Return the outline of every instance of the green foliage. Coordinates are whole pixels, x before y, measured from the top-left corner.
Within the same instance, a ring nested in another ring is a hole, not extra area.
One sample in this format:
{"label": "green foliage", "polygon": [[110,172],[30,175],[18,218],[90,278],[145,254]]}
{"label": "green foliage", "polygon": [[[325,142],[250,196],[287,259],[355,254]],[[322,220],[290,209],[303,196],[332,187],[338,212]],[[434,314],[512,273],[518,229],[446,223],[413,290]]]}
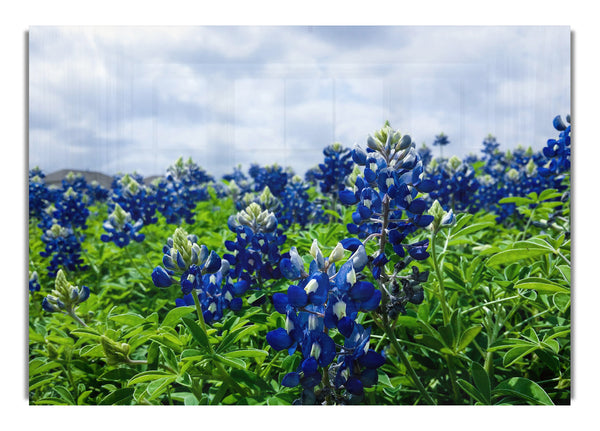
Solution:
{"label": "green foliage", "polygon": [[[143,243],[132,243],[124,249],[99,241],[107,205],[92,206],[83,248],[88,271],[66,274],[72,284],[89,286],[92,296],[76,309],[86,328],[61,313],[48,314],[41,309],[41,300],[54,287],[44,270],[49,262],[38,254],[44,248],[35,221],[29,224],[30,269],[38,271],[42,290],[29,295],[29,398],[31,404],[75,405],[158,405],[165,404],[198,405],[230,404],[267,405],[291,404],[298,396],[297,389],[280,386],[283,375],[299,367],[300,355],[277,354],[266,342],[266,332],[283,325],[283,317],[274,310],[269,300],[261,307],[249,305],[255,298],[244,298],[244,307],[237,313],[228,310],[223,319],[209,326],[199,319],[194,306],[175,308],[174,301],[182,295],[178,288],[156,288],[151,281],[152,268],[161,263],[163,243],[176,226],[168,225],[161,215],[157,224],[143,227],[146,238]],[[433,239],[437,251],[438,277],[432,258],[410,264],[431,272],[425,285],[425,302],[419,306],[407,304],[407,313],[392,321],[393,335],[435,404],[570,404],[571,347],[570,330],[570,240],[558,226],[537,227],[553,207],[557,192],[548,190],[539,194],[502,200],[515,203],[524,220],[522,225],[509,226],[497,224],[493,213],[458,214],[456,225],[438,232]],[[406,405],[425,402],[404,363],[391,345],[389,335],[381,329],[379,313],[364,315],[362,323],[372,327],[371,347],[386,352],[386,363],[380,368],[378,384],[365,390],[366,404]],[[232,199],[218,199],[213,192],[211,199],[196,206],[194,225],[182,224],[182,228],[199,236],[201,242],[221,255],[227,252],[223,241],[235,237],[227,228],[227,217],[235,212]],[[348,237],[345,224],[351,221],[352,209],[344,208],[338,212],[327,210],[331,223],[310,225],[304,230],[289,228],[284,251],[295,245],[302,256],[308,254],[313,240],[317,239],[326,257],[342,238]],[[283,280],[268,283],[256,296],[286,291],[290,283]],[[415,236],[415,241],[430,237],[425,229]],[[366,244],[368,253],[376,249],[375,240]],[[389,273],[399,258],[395,255],[388,264]],[[117,349],[107,357],[107,348]],[[445,288],[440,295],[440,281]]]}

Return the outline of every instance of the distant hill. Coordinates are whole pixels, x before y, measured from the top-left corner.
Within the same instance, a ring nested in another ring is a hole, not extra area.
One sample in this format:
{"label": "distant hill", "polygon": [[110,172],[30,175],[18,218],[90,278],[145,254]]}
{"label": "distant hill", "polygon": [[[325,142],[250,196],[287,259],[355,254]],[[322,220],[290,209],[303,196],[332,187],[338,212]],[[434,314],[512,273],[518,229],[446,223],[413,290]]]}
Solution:
{"label": "distant hill", "polygon": [[[107,175],[99,172],[78,170],[74,169],[64,169],[48,174],[46,174],[45,181],[47,185],[56,185],[60,186],[63,180],[69,172],[73,172],[75,174],[81,174],[89,184],[90,183],[95,180],[103,187],[109,189],[111,188],[112,176]],[[151,175],[153,176],[144,177],[144,183],[147,185],[151,183],[155,178],[161,177],[157,175]]]}

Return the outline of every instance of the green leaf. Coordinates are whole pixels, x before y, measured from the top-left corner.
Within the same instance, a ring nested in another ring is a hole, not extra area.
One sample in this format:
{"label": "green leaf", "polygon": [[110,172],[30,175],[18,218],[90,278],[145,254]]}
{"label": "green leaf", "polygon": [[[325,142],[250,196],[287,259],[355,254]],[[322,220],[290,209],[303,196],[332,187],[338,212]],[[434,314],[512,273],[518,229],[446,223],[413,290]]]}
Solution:
{"label": "green leaf", "polygon": [[505,355],[503,359],[503,366],[508,367],[521,359],[528,354],[529,354],[540,348],[536,345],[527,344],[529,345],[524,345],[511,348]]}
{"label": "green leaf", "polygon": [[53,387],[53,388],[61,397],[63,399],[69,403],[71,405],[76,405],[76,403],[71,393],[64,386],[58,385]]}
{"label": "green leaf", "polygon": [[92,392],[92,390],[89,390],[82,392],[79,396],[77,400],[77,405],[83,405],[85,401],[89,396]]}
{"label": "green leaf", "polygon": [[131,379],[135,374],[136,376],[136,371],[132,369],[128,368],[114,368],[116,369],[109,370],[101,374],[98,378],[98,380],[113,381],[125,381]]}
{"label": "green leaf", "polygon": [[459,231],[454,234],[452,234],[451,239],[448,244],[452,244],[452,239],[460,238],[459,237],[468,235],[491,226],[495,225],[495,223],[493,222],[483,222],[479,223],[476,223],[468,226]]}
{"label": "green leaf", "polygon": [[554,404],[546,392],[536,383],[528,379],[521,377],[514,377],[506,380],[497,385],[493,392],[494,396],[503,395],[507,395],[521,398],[535,404],[548,405],[554,405]]}
{"label": "green leaf", "polygon": [[173,375],[156,380],[155,380],[148,384],[146,391],[149,396],[148,400],[153,400],[159,396],[165,391],[166,387],[170,384],[175,380],[177,376]]}
{"label": "green leaf", "polygon": [[246,362],[238,358],[232,358],[226,357],[218,354],[214,354],[216,359],[224,364],[237,368],[246,370]]}
{"label": "green leaf", "polygon": [[326,214],[331,215],[336,218],[340,220],[343,220],[342,216],[340,215],[336,212],[332,210],[327,209],[323,211]]}
{"label": "green leaf", "polygon": [[192,318],[182,317],[183,322],[187,326],[191,333],[193,338],[197,341],[199,345],[208,351],[210,350],[208,336]]}
{"label": "green leaf", "polygon": [[529,277],[519,281],[515,285],[516,288],[523,289],[530,289],[545,293],[554,293],[558,292],[563,293],[570,294],[570,290],[557,284],[543,278],[537,277]]}
{"label": "green leaf", "polygon": [[555,293],[552,298],[554,305],[563,313],[565,313],[570,305],[571,301],[570,300],[570,295],[569,295],[562,293]]}
{"label": "green leaf", "polygon": [[506,265],[526,259],[531,258],[538,257],[552,252],[553,251],[548,249],[542,248],[520,248],[516,249],[511,249],[499,252],[491,256],[486,262],[487,266],[498,266],[503,264]]}
{"label": "green leaf", "polygon": [[477,325],[469,328],[464,331],[461,336],[458,344],[456,350],[458,352],[460,352],[466,348],[482,330],[482,325]]}
{"label": "green leaf", "polygon": [[133,397],[134,392],[134,388],[120,388],[122,389],[117,389],[113,392],[109,394],[100,401],[99,405],[126,405],[130,404]]}
{"label": "green leaf", "polygon": [[534,203],[536,203],[532,199],[525,197],[506,197],[499,200],[499,204],[515,203],[515,205],[519,206],[524,205],[528,205]]}
{"label": "green leaf", "polygon": [[225,353],[223,356],[230,358],[244,357],[249,358],[253,357],[256,358],[263,358],[268,356],[268,352],[264,350],[252,349],[247,349],[243,350],[238,350]]}
{"label": "green leaf", "polygon": [[558,265],[556,268],[558,269],[569,284],[571,283],[571,267],[567,265]]}
{"label": "green leaf", "polygon": [[174,370],[178,371],[179,367],[179,364],[177,359],[172,349],[169,348],[164,346],[159,346],[159,349],[167,365]]}
{"label": "green leaf", "polygon": [[393,388],[394,387],[390,380],[389,376],[384,372],[380,370],[378,370],[378,384]]}
{"label": "green leaf", "polygon": [[473,362],[471,368],[471,373],[475,386],[484,397],[484,404],[491,405],[491,385],[489,377],[486,371],[483,366],[476,362]]}
{"label": "green leaf", "polygon": [[131,386],[135,384],[140,383],[161,379],[170,376],[174,376],[173,374],[166,372],[155,370],[149,370],[151,371],[146,371],[139,373],[128,381],[127,386]]}
{"label": "green leaf", "polygon": [[145,322],[146,320],[145,318],[137,314],[133,313],[128,313],[124,314],[110,316],[110,320],[114,321],[122,325],[135,326],[139,325]]}
{"label": "green leaf", "polygon": [[195,311],[195,306],[184,306],[182,307],[178,307],[174,308],[168,312],[160,326],[163,327],[174,327],[178,323],[179,323],[182,318]]}
{"label": "green leaf", "polygon": [[461,388],[470,396],[477,401],[478,401],[483,404],[488,404],[487,401],[483,395],[470,383],[462,379],[457,379],[456,381]]}
{"label": "green leaf", "polygon": [[531,238],[524,241],[518,241],[513,244],[513,248],[519,248],[517,249],[528,248],[537,248],[546,249],[549,251],[553,252],[556,250],[548,242],[540,238]]}
{"label": "green leaf", "polygon": [[542,201],[552,199],[558,198],[562,196],[562,194],[555,189],[546,189],[539,194],[538,201]]}
{"label": "green leaf", "polygon": [[60,362],[52,361],[42,365],[39,363],[44,361],[40,359],[35,361],[32,360],[29,367],[29,377],[30,379],[35,376],[39,374],[45,373],[50,370],[56,368],[61,367]]}

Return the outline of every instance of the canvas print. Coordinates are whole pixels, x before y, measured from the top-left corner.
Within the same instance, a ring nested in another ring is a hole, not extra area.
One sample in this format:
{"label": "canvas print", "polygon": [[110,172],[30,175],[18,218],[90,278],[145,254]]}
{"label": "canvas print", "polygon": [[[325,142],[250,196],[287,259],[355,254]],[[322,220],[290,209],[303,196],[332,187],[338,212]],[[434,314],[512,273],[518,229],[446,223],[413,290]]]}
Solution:
{"label": "canvas print", "polygon": [[432,405],[563,405],[571,403],[571,30],[565,26],[406,26],[35,27],[28,33],[29,293],[29,404],[34,405]]}

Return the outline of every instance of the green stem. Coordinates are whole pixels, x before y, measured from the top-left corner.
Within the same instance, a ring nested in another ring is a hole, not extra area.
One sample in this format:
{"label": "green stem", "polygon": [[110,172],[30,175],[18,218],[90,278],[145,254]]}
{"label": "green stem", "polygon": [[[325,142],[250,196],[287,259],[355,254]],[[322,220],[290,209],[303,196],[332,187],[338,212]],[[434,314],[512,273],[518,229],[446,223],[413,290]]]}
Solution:
{"label": "green stem", "polygon": [[191,391],[198,401],[200,404],[202,397],[202,392],[201,388],[199,384],[199,379],[197,378],[192,378],[192,380]]}
{"label": "green stem", "polygon": [[277,352],[273,358],[268,364],[265,369],[261,372],[259,372],[259,377],[263,379],[267,375],[271,368],[274,362],[280,355],[284,350],[279,350],[281,351],[277,351]]}
{"label": "green stem", "polygon": [[[193,299],[194,301],[197,314],[199,323],[202,330],[208,338],[207,328],[203,317],[203,314],[201,306],[196,289],[195,288],[192,292]],[[208,345],[210,354],[214,354],[214,352],[212,346],[209,341]]]}
{"label": "green stem", "polygon": [[147,275],[143,274],[135,262],[130,253],[127,247],[123,247],[126,251],[126,253],[131,264],[133,266],[143,279],[147,278]]}
{"label": "green stem", "polygon": [[524,240],[526,237],[526,233],[530,225],[537,206],[531,211],[531,212],[530,216],[522,233],[522,237],[519,239]]}
{"label": "green stem", "polygon": [[[210,341],[208,341],[209,355],[214,359],[212,362],[220,372],[224,380],[228,385],[236,390],[240,394],[244,396],[248,396],[248,393],[232,379],[228,372],[225,369],[218,359],[215,358],[215,353]],[[200,326],[207,338],[207,340],[209,339],[205,322],[203,316],[201,306],[196,290],[193,290],[192,293]]]}
{"label": "green stem", "polygon": [[445,294],[444,281],[442,273],[439,267],[436,252],[436,244],[435,246],[436,232],[432,231],[431,242],[432,258],[437,279],[438,279],[438,294],[442,309],[444,325],[448,324],[450,319],[450,315],[446,301]]}
{"label": "green stem", "polygon": [[450,380],[453,394],[453,399],[455,404],[459,404],[459,394],[457,385],[456,380],[457,380],[456,373],[454,368],[454,364],[452,359],[449,355],[445,355],[445,359],[448,367]]}
{"label": "green stem", "polygon": [[425,389],[410,362],[399,344],[397,339],[395,335],[392,331],[389,322],[387,314],[384,313],[382,317],[383,323],[383,328],[386,334],[392,343],[401,361],[405,367],[411,379],[425,400],[429,405],[435,405],[433,400]]}
{"label": "green stem", "polygon": [[479,308],[495,304],[514,299],[517,299],[521,297],[520,295],[516,295],[506,298],[504,298],[481,304],[463,311],[461,311],[461,314],[466,314]]}
{"label": "green stem", "polygon": [[84,327],[88,327],[88,325],[81,319],[76,315],[75,311],[71,308],[67,311],[67,314],[73,318],[77,323]]}
{"label": "green stem", "polygon": [[560,258],[561,257],[569,266],[571,266],[571,262],[563,255],[557,250],[556,252]]}

